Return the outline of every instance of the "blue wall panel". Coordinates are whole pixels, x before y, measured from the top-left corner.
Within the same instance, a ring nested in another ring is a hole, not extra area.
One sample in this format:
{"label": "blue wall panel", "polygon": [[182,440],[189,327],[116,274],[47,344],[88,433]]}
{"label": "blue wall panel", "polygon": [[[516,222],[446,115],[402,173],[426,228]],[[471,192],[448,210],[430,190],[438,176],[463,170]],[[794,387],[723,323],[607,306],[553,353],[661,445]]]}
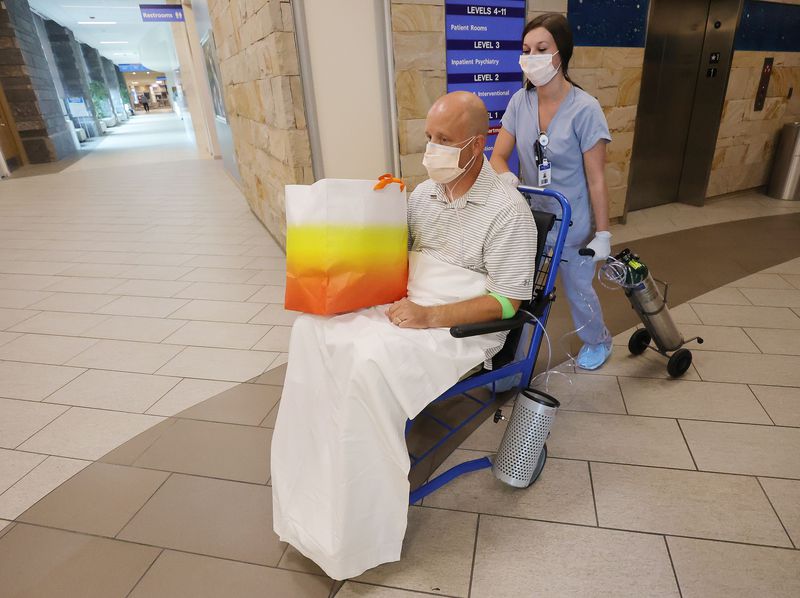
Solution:
{"label": "blue wall panel", "polygon": [[[573,30],[575,45],[582,46],[630,47],[645,47],[649,0],[568,0],[568,18]],[[800,51],[800,6],[759,0],[745,0],[742,16],[735,40],[735,50],[776,51]]]}
{"label": "blue wall panel", "polygon": [[796,5],[749,0],[745,0],[744,9],[734,44],[735,50],[774,51],[800,51],[800,6]]}
{"label": "blue wall panel", "polygon": [[644,47],[649,0],[568,0],[568,18],[572,28],[575,46],[634,47]]}

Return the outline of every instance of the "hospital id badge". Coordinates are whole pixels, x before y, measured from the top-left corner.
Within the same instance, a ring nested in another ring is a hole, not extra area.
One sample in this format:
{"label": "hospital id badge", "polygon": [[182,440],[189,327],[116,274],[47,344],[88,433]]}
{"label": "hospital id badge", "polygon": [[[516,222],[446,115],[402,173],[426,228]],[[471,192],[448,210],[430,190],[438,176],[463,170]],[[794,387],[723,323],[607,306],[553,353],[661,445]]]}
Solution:
{"label": "hospital id badge", "polygon": [[543,187],[549,185],[551,182],[551,165],[546,158],[538,167],[538,186]]}

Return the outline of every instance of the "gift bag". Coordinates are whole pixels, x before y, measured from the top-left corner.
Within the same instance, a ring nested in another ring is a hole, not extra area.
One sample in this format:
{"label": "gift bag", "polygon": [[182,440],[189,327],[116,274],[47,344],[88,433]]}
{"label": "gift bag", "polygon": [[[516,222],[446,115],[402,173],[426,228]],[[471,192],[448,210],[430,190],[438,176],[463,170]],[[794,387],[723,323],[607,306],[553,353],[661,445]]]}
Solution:
{"label": "gift bag", "polygon": [[385,174],[376,186],[375,180],[323,179],[311,185],[287,185],[285,189],[287,222],[287,275],[285,301],[286,309],[325,315],[342,313],[395,301],[405,297],[408,277],[406,196],[402,182]]}

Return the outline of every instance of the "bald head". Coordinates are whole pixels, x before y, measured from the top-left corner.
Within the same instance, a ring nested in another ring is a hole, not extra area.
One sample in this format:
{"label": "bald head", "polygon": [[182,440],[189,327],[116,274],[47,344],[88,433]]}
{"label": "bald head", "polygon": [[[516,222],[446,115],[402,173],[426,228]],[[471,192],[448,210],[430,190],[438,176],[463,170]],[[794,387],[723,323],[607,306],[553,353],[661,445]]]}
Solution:
{"label": "bald head", "polygon": [[[458,168],[463,170],[452,182],[445,183],[451,200],[468,191],[481,171],[485,161],[483,154],[487,139],[489,119],[485,104],[476,94],[459,91],[444,95],[434,102],[427,115],[425,132],[428,139],[433,144],[458,148]],[[429,144],[426,149],[426,160],[430,151],[440,151]],[[436,180],[429,169],[429,174]]]}
{"label": "bald head", "polygon": [[478,96],[470,92],[458,91],[440,97],[429,110],[426,121],[426,135],[432,143],[462,148],[459,158],[459,165],[477,173],[483,164],[483,160],[479,159],[485,147],[489,120],[485,104]]}
{"label": "bald head", "polygon": [[[436,100],[428,113],[426,125],[429,127],[433,125],[446,128],[453,134],[462,135],[461,139],[466,139],[473,136],[481,135],[486,136],[488,132],[489,121],[486,106],[476,94],[463,91],[457,91],[445,95]],[[460,139],[453,139],[456,143]]]}

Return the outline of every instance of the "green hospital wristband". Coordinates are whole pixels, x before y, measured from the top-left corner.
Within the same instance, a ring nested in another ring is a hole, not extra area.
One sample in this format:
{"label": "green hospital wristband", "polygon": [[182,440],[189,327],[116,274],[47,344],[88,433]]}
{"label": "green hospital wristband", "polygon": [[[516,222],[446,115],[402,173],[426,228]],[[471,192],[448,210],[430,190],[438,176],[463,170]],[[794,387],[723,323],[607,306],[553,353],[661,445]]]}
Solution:
{"label": "green hospital wristband", "polygon": [[515,315],[516,311],[509,299],[503,296],[493,292],[491,292],[488,294],[499,302],[502,308],[502,318],[503,320],[512,318]]}

